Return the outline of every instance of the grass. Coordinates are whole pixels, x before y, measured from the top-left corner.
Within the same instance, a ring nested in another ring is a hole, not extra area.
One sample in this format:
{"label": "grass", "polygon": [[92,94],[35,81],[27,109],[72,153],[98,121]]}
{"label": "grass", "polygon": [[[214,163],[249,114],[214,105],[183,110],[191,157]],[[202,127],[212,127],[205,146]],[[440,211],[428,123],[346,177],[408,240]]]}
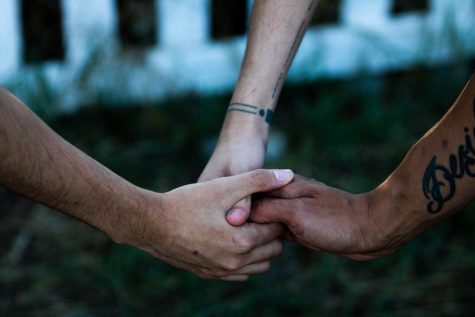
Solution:
{"label": "grass", "polygon": [[[188,273],[173,268],[129,247],[115,245],[100,233],[70,218],[4,190],[0,194],[2,221],[0,225],[0,315],[11,316],[255,316],[472,316],[475,312],[475,229],[474,206],[469,206],[406,246],[394,256],[370,262],[357,262],[326,254],[319,254],[295,245],[287,245],[284,255],[274,261],[270,272],[239,284],[201,280]],[[435,70],[421,69],[379,77],[364,77],[352,80],[314,83],[284,89],[272,129],[285,136],[285,152],[267,162],[267,167],[289,167],[300,173],[352,192],[362,192],[372,189],[395,168],[411,145],[445,113],[470,76],[465,64]],[[217,136],[229,96],[200,97],[188,96],[162,104],[115,108],[105,105],[91,105],[74,114],[54,118],[48,122],[59,134],[114,171],[140,186],[159,191],[165,191],[196,180],[209,155],[209,148]]]}

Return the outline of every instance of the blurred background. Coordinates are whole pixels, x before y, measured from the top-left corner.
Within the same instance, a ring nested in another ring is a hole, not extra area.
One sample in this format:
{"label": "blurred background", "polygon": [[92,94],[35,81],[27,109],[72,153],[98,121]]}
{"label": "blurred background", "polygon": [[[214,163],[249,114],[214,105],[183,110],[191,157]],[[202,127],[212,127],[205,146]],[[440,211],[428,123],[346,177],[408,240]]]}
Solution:
{"label": "blurred background", "polygon": [[[20,97],[60,135],[121,176],[142,187],[161,192],[196,181],[215,144],[245,48],[245,37],[252,0],[1,0],[0,5],[0,83]],[[114,245],[108,238],[80,222],[0,188],[0,316],[444,316],[473,316],[475,312],[475,206],[471,205],[413,241],[394,256],[370,262],[357,262],[314,252],[288,243],[284,255],[274,261],[270,272],[240,284],[201,280],[129,247]],[[354,193],[367,192],[379,184],[400,162],[409,148],[444,114],[464,86],[475,67],[475,0],[320,0],[320,6],[293,65],[275,114],[266,166],[290,168],[299,173]]]}

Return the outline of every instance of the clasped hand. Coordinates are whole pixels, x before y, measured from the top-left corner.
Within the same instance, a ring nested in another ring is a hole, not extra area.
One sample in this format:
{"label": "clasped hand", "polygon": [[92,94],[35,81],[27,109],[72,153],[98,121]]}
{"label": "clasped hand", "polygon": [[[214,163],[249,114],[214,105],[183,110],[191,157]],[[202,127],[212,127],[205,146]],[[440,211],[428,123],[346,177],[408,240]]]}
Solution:
{"label": "clasped hand", "polygon": [[357,260],[368,260],[384,256],[390,255],[427,227],[409,222],[415,217],[401,217],[401,211],[395,209],[393,204],[387,204],[389,200],[383,189],[378,188],[368,193],[357,195],[351,194],[328,186],[320,182],[297,175],[289,185],[266,193],[261,197],[253,202],[250,218],[254,223],[282,223],[286,225],[285,239],[294,241],[314,250],[333,253]]}

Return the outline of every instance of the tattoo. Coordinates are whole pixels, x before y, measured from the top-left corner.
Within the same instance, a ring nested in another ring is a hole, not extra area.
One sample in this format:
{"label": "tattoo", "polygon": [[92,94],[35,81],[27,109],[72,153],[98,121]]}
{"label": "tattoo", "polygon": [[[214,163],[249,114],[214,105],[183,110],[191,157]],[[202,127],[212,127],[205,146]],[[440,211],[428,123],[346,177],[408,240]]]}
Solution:
{"label": "tattoo", "polygon": [[280,74],[276,83],[273,90],[272,98],[275,99],[275,97],[277,93],[279,87],[280,87],[283,76],[284,78],[284,73],[280,73]]}
{"label": "tattoo", "polygon": [[257,115],[263,118],[266,123],[270,124],[272,119],[273,112],[272,109],[265,109],[250,105],[242,103],[241,103],[234,102],[229,105],[228,112],[230,112],[234,111],[246,113],[254,115]]}
{"label": "tattoo", "polygon": [[[292,59],[295,54],[295,52],[299,42],[303,36],[304,31],[306,23],[306,20],[304,19],[301,24],[293,41],[285,61],[284,64],[285,72],[281,72],[278,78],[276,83],[275,83],[272,95],[272,99],[275,99],[276,96],[278,91],[282,84],[285,74],[289,67]],[[313,6],[313,2],[312,3],[309,7]]]}
{"label": "tattoo", "polygon": [[[427,167],[423,177],[423,189],[425,197],[431,201],[427,205],[427,211],[430,213],[436,213],[440,211],[446,202],[452,198],[455,192],[455,181],[450,171],[442,165],[436,164],[437,157],[434,156]],[[445,193],[442,192],[443,189],[446,189]],[[440,177],[444,179],[441,182]]]}
{"label": "tattoo", "polygon": [[299,28],[292,44],[289,52],[286,59],[284,66],[288,66],[292,56],[294,55],[297,44],[298,43],[300,38],[301,38],[302,32],[305,26],[306,22],[306,20],[304,19],[301,24]]}
{"label": "tattoo", "polygon": [[[464,131],[465,144],[459,146],[457,153],[449,155],[449,162],[448,166],[437,163],[437,156],[433,156],[424,173],[422,183],[424,196],[431,201],[427,205],[427,211],[431,213],[437,213],[443,208],[445,203],[455,196],[457,181],[467,176],[470,177],[475,177],[475,148],[472,142],[472,138],[475,137],[475,126],[469,134],[469,129],[465,126]],[[475,117],[475,99],[472,104]]]}
{"label": "tattoo", "polygon": [[314,5],[316,2],[316,0],[312,0],[307,10],[310,11],[312,10]]}

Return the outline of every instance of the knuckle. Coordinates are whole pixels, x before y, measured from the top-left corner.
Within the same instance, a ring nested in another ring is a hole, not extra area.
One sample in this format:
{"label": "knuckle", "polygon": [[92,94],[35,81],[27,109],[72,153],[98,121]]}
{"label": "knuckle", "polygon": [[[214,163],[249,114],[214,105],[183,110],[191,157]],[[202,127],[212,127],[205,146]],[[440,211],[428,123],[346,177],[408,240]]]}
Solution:
{"label": "knuckle", "polygon": [[280,256],[283,252],[284,247],[283,246],[283,242],[281,241],[276,241],[276,244],[274,256]]}
{"label": "knuckle", "polygon": [[234,236],[233,240],[233,244],[237,253],[246,253],[252,250],[254,246],[254,241],[247,235],[241,234],[239,234]]}
{"label": "knuckle", "polygon": [[262,188],[260,187],[265,187],[269,182],[269,176],[270,176],[268,171],[264,170],[260,169],[262,170],[256,170],[252,172],[251,177],[251,182],[257,187]]}
{"label": "knuckle", "polygon": [[299,236],[304,234],[305,221],[305,217],[304,212],[303,212],[299,209],[295,209],[289,211],[287,224],[289,228],[293,233],[294,235]]}
{"label": "knuckle", "polygon": [[276,241],[273,241],[269,247],[270,247],[266,254],[265,259],[267,261],[271,260],[273,258],[277,257],[281,255],[283,251],[283,242],[279,240],[274,240]]}
{"label": "knuckle", "polygon": [[263,263],[262,267],[259,273],[264,273],[269,271],[271,266],[270,262],[268,260],[267,262]]}
{"label": "knuckle", "polygon": [[267,262],[263,269],[263,273],[268,272],[270,270],[271,266],[270,262]]}
{"label": "knuckle", "polygon": [[302,210],[303,208],[302,204],[300,200],[297,200],[293,206],[288,211],[288,221],[290,226],[299,227],[301,224],[303,220],[303,214]]}
{"label": "knuckle", "polygon": [[222,263],[222,268],[225,270],[230,271],[234,271],[240,268],[241,266],[241,264],[239,260],[235,258],[229,258]]}

